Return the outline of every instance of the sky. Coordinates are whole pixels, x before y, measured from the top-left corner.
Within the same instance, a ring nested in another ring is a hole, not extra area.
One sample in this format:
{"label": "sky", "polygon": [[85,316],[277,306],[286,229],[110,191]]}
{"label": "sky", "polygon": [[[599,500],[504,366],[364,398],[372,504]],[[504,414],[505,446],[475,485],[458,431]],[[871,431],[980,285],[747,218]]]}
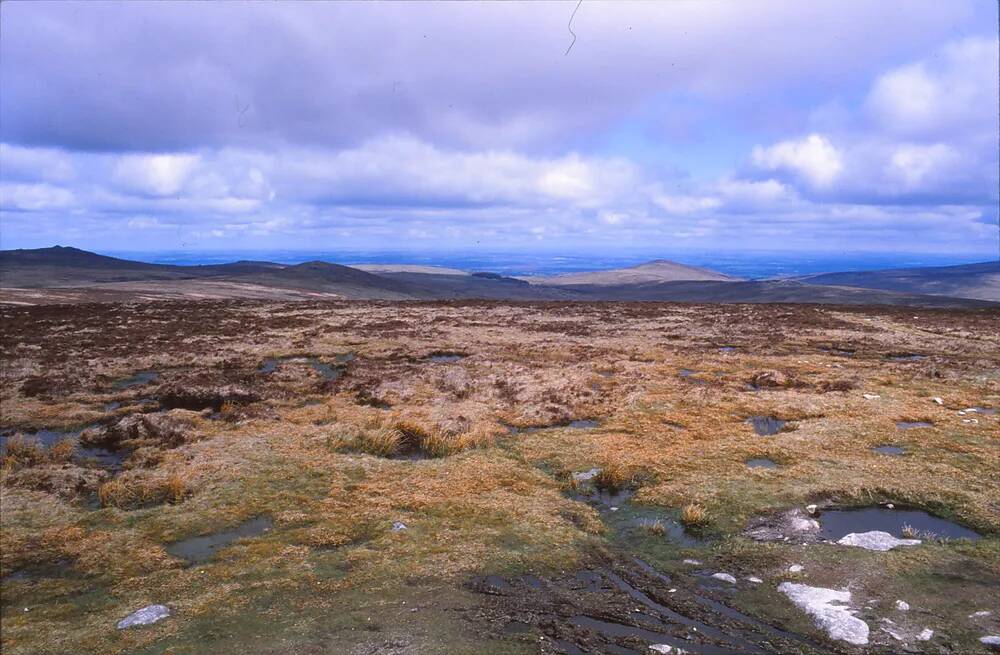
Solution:
{"label": "sky", "polygon": [[997,6],[996,0],[796,0],[547,3],[191,3],[5,2],[0,5],[0,248],[63,245],[102,250],[380,249],[509,251],[746,250],[961,253],[997,257],[999,166]]}

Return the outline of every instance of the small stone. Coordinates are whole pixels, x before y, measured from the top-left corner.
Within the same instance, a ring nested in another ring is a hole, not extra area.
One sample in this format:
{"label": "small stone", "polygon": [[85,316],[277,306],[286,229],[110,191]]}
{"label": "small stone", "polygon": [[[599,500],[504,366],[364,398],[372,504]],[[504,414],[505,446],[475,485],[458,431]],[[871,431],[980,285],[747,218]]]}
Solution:
{"label": "small stone", "polygon": [[399,532],[407,530],[408,526],[404,523],[400,521],[394,521],[391,528],[391,532]]}
{"label": "small stone", "polygon": [[871,531],[862,533],[849,533],[836,542],[842,545],[864,548],[868,550],[879,551],[888,551],[901,546],[913,546],[921,544],[921,540],[917,539],[897,539],[887,532],[879,531]]}
{"label": "small stone", "polygon": [[661,654],[667,654],[674,652],[673,646],[666,644],[654,644],[649,646],[649,650]]}
{"label": "small stone", "polygon": [[118,622],[117,627],[120,630],[138,626],[150,625],[170,616],[170,610],[166,606],[157,604],[144,607],[134,612]]}
{"label": "small stone", "polygon": [[764,583],[762,579],[756,576],[749,576],[745,579],[748,581],[755,584],[759,584]]}
{"label": "small stone", "polygon": [[992,615],[991,611],[984,610],[975,612],[968,617],[970,618],[975,618],[984,617]]}
{"label": "small stone", "polygon": [[889,509],[894,509],[894,504],[891,503],[887,503],[886,506]]}
{"label": "small stone", "polygon": [[987,636],[983,636],[978,640],[983,644],[989,646],[995,649],[1000,648],[1000,636],[996,635],[989,635]]}
{"label": "small stone", "polygon": [[794,564],[790,566],[789,566],[787,570],[791,573],[798,573],[804,570],[804,566],[799,564]]}
{"label": "small stone", "polygon": [[902,600],[897,600],[895,604],[897,610],[902,611],[907,611],[911,608],[908,603]]}
{"label": "small stone", "polygon": [[879,399],[880,397],[879,395],[875,394],[864,393],[863,396],[865,399],[870,400]]}
{"label": "small stone", "polygon": [[806,509],[809,514],[815,514],[818,508],[819,507],[815,504],[811,504],[806,506]]}
{"label": "small stone", "polygon": [[916,637],[917,640],[922,641],[928,641],[934,636],[934,631],[928,628],[923,629]]}
{"label": "small stone", "polygon": [[684,559],[683,562],[684,564],[694,566],[698,566],[702,565],[702,562],[697,560],[691,559]]}
{"label": "small stone", "polygon": [[973,418],[971,419],[963,419],[962,422],[964,424],[971,424],[976,425],[979,423],[978,419]]}
{"label": "small stone", "polygon": [[736,584],[736,578],[730,574],[722,572],[711,574],[711,578],[727,582],[731,584]]}
{"label": "small stone", "polygon": [[676,593],[677,589],[676,588],[672,588],[668,590],[668,593]]}
{"label": "small stone", "polygon": [[932,400],[935,403],[939,405],[943,405],[943,399],[939,397],[933,397]]}

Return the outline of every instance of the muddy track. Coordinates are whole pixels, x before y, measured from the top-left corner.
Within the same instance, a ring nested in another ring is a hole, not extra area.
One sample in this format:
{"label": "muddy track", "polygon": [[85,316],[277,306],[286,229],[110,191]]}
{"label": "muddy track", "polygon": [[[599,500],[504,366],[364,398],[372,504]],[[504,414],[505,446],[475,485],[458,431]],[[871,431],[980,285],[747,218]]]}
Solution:
{"label": "muddy track", "polygon": [[606,561],[600,566],[570,574],[545,579],[530,575],[506,578],[496,575],[474,578],[468,586],[486,596],[477,619],[485,620],[497,635],[512,635],[533,632],[545,635],[539,642],[541,653],[608,653],[624,655],[649,653],[652,645],[671,646],[675,651],[704,655],[761,655],[773,653],[808,655],[835,652],[803,636],[785,631],[742,613],[711,597],[713,590],[690,579],[674,581],[640,559]]}

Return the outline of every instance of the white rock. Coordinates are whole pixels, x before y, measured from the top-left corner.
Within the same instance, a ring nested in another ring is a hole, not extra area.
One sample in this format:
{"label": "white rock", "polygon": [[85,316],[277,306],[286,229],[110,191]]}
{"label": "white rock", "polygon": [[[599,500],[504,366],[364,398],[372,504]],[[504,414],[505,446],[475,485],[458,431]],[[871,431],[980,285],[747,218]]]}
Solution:
{"label": "white rock", "polygon": [[665,654],[685,655],[688,651],[680,648],[674,648],[673,646],[666,644],[654,644],[649,646],[649,650],[650,650],[656,653]]}
{"label": "white rock", "polygon": [[404,531],[408,529],[407,525],[401,521],[394,521],[391,528],[391,532],[399,532]]}
{"label": "white rock", "polygon": [[926,628],[920,632],[916,637],[917,640],[922,641],[928,641],[934,636],[934,631],[930,629]]}
{"label": "white rock", "polygon": [[790,566],[789,566],[787,570],[792,573],[797,573],[801,572],[804,568],[804,566],[799,564],[794,564]]}
{"label": "white rock", "polygon": [[916,539],[897,539],[887,532],[879,531],[871,531],[862,533],[849,533],[836,542],[841,545],[858,547],[875,551],[888,551],[901,546],[912,546],[920,544],[922,540]]}
{"label": "white rock", "polygon": [[863,396],[865,399],[870,400],[879,399],[880,397],[879,395],[875,394],[864,393]]}
{"label": "white rock", "polygon": [[815,504],[809,504],[811,505],[807,505],[805,509],[806,509],[809,514],[815,514],[818,508],[819,507]]}
{"label": "white rock", "polygon": [[764,583],[762,579],[756,576],[749,576],[745,578],[748,581],[755,584],[759,584]]}
{"label": "white rock", "polygon": [[972,407],[968,408],[966,408],[961,412],[966,413],[977,413],[979,409]]}
{"label": "white rock", "polygon": [[118,622],[117,627],[120,630],[139,626],[150,625],[170,616],[170,609],[163,605],[156,604],[144,607],[134,612]]}
{"label": "white rock", "polygon": [[984,617],[992,615],[991,611],[984,610],[975,612],[968,617],[973,618]]}
{"label": "white rock", "polygon": [[935,403],[939,405],[943,405],[943,399],[939,397],[933,397],[932,400]]}
{"label": "white rock", "polygon": [[575,481],[579,482],[583,482],[588,481],[594,478],[601,472],[601,468],[593,468],[586,471],[573,473],[572,477]]}
{"label": "white rock", "polygon": [[730,574],[722,572],[711,574],[711,578],[727,582],[731,584],[736,584],[736,578]]}
{"label": "white rock", "polygon": [[683,563],[687,565],[698,566],[702,565],[702,562],[697,560],[691,559],[685,559],[684,558]]}
{"label": "white rock", "polygon": [[851,601],[851,593],[846,590],[841,591],[788,582],[782,582],[777,589],[785,594],[794,604],[812,617],[818,627],[825,630],[832,639],[842,640],[855,645],[864,645],[868,644],[869,626],[864,621],[853,616],[850,608],[844,605]]}
{"label": "white rock", "polygon": [[994,635],[990,635],[986,636],[982,636],[979,640],[982,644],[993,647],[1000,647],[1000,636]]}
{"label": "white rock", "polygon": [[959,416],[963,416],[967,413],[964,411],[959,410],[957,413]]}
{"label": "white rock", "polygon": [[971,424],[976,425],[979,423],[978,419],[973,418],[971,419],[963,419],[962,422],[964,424]]}
{"label": "white rock", "polygon": [[796,532],[808,532],[818,530],[820,529],[820,524],[814,519],[794,517],[790,520],[789,525],[792,530]]}
{"label": "white rock", "polygon": [[902,611],[907,611],[911,608],[908,603],[902,600],[897,600],[895,604],[897,610]]}

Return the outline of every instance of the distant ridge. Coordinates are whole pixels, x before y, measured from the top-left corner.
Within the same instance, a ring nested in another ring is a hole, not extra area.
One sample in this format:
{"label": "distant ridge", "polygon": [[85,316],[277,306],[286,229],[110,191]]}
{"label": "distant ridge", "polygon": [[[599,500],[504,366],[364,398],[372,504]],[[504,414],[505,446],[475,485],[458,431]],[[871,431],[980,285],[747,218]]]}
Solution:
{"label": "distant ridge", "polygon": [[415,300],[602,301],[661,301],[674,302],[871,304],[937,307],[981,307],[1000,300],[1000,265],[990,263],[961,266],[817,275],[798,279],[745,281],[706,269],[660,260],[622,269],[539,278],[512,278],[488,271],[471,273],[436,267],[396,265],[366,265],[367,270],[318,260],[295,265],[247,261],[197,266],[142,263],[100,255],[75,248],[59,246],[41,249],[0,251],[0,303],[43,304],[58,302],[110,302],[165,299],[235,299],[284,300],[331,299]]}
{"label": "distant ridge", "polygon": [[682,281],[734,281],[741,279],[706,268],[686,265],[667,260],[661,259],[625,268],[600,271],[574,273],[544,277],[526,277],[522,278],[535,285],[575,286],[579,285],[602,286],[610,286]]}
{"label": "distant ridge", "polygon": [[807,284],[846,286],[910,293],[1000,301],[1000,262],[984,262],[954,266],[889,269],[885,270],[818,274],[794,278]]}

